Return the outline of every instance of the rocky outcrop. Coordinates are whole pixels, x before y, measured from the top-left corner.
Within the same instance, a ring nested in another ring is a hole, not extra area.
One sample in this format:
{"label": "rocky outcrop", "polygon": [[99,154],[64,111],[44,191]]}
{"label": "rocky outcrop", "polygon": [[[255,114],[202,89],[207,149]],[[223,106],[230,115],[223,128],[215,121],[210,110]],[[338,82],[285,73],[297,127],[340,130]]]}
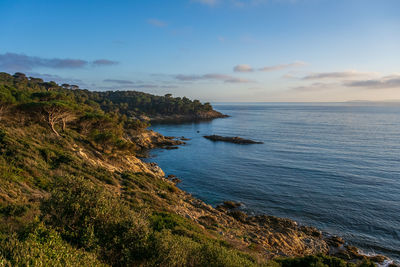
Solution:
{"label": "rocky outcrop", "polygon": [[129,170],[135,172],[142,172],[150,175],[156,177],[164,177],[165,175],[163,171],[157,164],[153,163],[147,163],[142,161],[136,157],[132,155],[128,155],[116,157],[108,157],[104,156],[99,152],[88,148],[80,147],[75,144],[74,151],[77,156],[94,166],[104,168],[111,172],[122,172],[125,170]]}
{"label": "rocky outcrop", "polygon": [[228,142],[238,144],[263,144],[263,142],[253,141],[255,140],[246,139],[239,137],[227,137],[216,135],[210,135],[208,136],[203,136],[203,137],[212,141],[217,141]]}
{"label": "rocky outcrop", "polygon": [[329,246],[320,234],[316,234],[314,229],[308,229],[304,226],[300,226],[294,221],[267,215],[251,216],[238,209],[238,203],[232,202],[226,202],[215,208],[201,201],[180,190],[179,203],[172,208],[176,213],[191,219],[206,228],[215,232],[228,242],[232,242],[237,246],[245,250],[256,250],[263,253],[268,258],[272,258],[282,256],[300,256],[321,253],[325,254],[329,253]]}
{"label": "rocky outcrop", "polygon": [[180,179],[174,175],[168,175],[166,178],[170,181],[174,183],[175,184],[177,184],[181,182],[181,179]]}
{"label": "rocky outcrop", "polygon": [[149,117],[146,119],[152,123],[179,123],[188,122],[205,121],[214,119],[219,118],[225,118],[230,116],[226,115],[214,110],[210,110],[212,111],[207,111],[199,112],[195,114],[177,115],[157,115]]}
{"label": "rocky outcrop", "polygon": [[238,202],[232,201],[224,201],[224,202],[216,207],[216,209],[222,210],[226,210],[239,208],[242,204]]}
{"label": "rocky outcrop", "polygon": [[185,142],[177,139],[173,137],[167,137],[162,135],[162,134],[155,132],[151,130],[146,130],[134,136],[131,136],[130,139],[142,150],[146,150],[156,148],[169,148],[176,149],[178,144],[179,145],[185,144]]}

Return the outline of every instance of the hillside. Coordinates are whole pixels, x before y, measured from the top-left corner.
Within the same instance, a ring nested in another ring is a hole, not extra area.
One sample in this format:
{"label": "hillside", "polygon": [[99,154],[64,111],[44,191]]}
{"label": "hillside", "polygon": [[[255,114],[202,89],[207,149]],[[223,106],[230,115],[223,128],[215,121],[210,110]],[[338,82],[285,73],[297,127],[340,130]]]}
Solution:
{"label": "hillside", "polygon": [[[183,98],[173,98],[169,95],[162,97],[136,92],[92,92],[67,85],[60,86],[54,83],[27,77],[20,73],[13,75],[0,73],[0,266],[375,266],[368,257],[360,255],[355,247],[345,246],[340,238],[325,236],[315,228],[302,226],[290,220],[263,215],[249,216],[236,207],[235,203],[227,202],[215,208],[193,197],[176,186],[173,177],[167,177],[157,165],[143,162],[137,157],[146,149],[179,145],[181,141],[147,130],[148,124],[142,117],[155,118],[169,117],[198,119],[223,116],[209,105]],[[376,257],[372,260],[382,261],[382,257]],[[342,259],[328,255],[334,254]]]}

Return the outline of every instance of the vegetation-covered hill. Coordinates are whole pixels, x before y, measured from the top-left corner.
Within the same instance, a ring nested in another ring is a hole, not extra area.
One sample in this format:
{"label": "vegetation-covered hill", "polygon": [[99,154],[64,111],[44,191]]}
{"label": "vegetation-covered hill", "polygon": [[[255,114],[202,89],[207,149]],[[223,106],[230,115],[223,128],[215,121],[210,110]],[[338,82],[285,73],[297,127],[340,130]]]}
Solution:
{"label": "vegetation-covered hill", "polygon": [[[214,110],[208,102],[203,104],[197,100],[191,100],[185,97],[172,97],[171,93],[164,96],[158,96],[136,91],[115,91],[97,92],[79,89],[79,86],[66,84],[58,85],[54,82],[45,82],[41,79],[37,78],[27,77],[22,73],[17,73],[12,76],[6,73],[0,73],[0,87],[4,91],[0,96],[1,103],[24,103],[31,100],[29,94],[36,92],[42,92],[33,99],[40,100],[53,100],[57,97],[64,101],[73,101],[78,105],[82,104],[90,106],[93,108],[101,108],[104,112],[125,115],[131,118],[144,118],[148,120],[164,121],[163,120],[175,121],[211,119],[225,116]],[[64,94],[64,98],[59,96]]]}
{"label": "vegetation-covered hill", "polygon": [[[356,264],[322,254],[293,258],[276,256],[303,256],[308,254],[327,253],[327,245],[318,232],[310,228],[302,228],[290,221],[269,216],[248,216],[239,211],[226,208],[215,209],[183,192],[164,176],[163,171],[154,164],[144,163],[135,156],[144,148],[175,143],[146,129],[147,123],[137,119],[136,114],[185,114],[212,110],[211,106],[193,101],[176,99],[169,96],[159,97],[141,93],[114,92],[96,93],[46,82],[20,74],[11,75],[0,73],[0,266],[351,266]],[[357,265],[374,266],[364,257],[360,257]],[[342,258],[353,259],[347,251]],[[185,102],[181,108],[175,108],[181,100]],[[126,93],[128,101],[122,96]]]}

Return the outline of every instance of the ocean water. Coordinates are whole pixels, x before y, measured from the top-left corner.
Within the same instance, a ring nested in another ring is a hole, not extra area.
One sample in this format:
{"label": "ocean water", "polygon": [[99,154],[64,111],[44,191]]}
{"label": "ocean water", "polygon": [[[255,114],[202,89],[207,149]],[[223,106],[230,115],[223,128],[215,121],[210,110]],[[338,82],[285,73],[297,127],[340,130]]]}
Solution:
{"label": "ocean water", "polygon": [[[294,219],[302,224],[314,226],[326,232],[344,237],[350,244],[358,246],[366,253],[382,253],[400,261],[400,106],[390,106],[378,105],[370,106],[343,104],[304,104],[266,103],[264,104],[214,104],[215,109],[232,117],[207,122],[172,125],[155,125],[151,128],[167,136],[184,136],[192,139],[177,150],[152,150],[150,161],[157,162],[167,174],[174,174],[181,178],[183,182],[178,186],[214,206],[225,200],[241,201],[247,211],[256,214],[262,213]],[[264,144],[244,145],[209,141],[202,136],[212,134],[227,136],[238,136],[264,142]]]}

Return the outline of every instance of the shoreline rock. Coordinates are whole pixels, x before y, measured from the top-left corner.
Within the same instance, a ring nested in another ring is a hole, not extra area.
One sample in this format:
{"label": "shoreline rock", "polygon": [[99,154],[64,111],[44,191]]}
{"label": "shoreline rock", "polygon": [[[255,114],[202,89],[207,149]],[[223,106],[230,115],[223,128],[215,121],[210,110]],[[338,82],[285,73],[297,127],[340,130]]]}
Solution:
{"label": "shoreline rock", "polygon": [[174,137],[164,136],[161,134],[151,130],[147,130],[140,133],[135,136],[130,137],[139,147],[142,151],[144,151],[156,148],[174,149],[178,149],[178,146],[186,144],[187,143]]}
{"label": "shoreline rock", "polygon": [[227,137],[216,135],[211,135],[207,136],[202,136],[205,138],[215,142],[215,141],[219,141],[232,143],[239,144],[263,144],[263,142],[256,141],[239,137]]}
{"label": "shoreline rock", "polygon": [[167,179],[175,184],[175,185],[182,182],[181,179],[180,179],[174,175],[171,174],[167,176],[166,179]]}
{"label": "shoreline rock", "polygon": [[224,201],[222,204],[217,206],[216,209],[229,210],[238,208],[243,205],[239,202],[229,201]]}

